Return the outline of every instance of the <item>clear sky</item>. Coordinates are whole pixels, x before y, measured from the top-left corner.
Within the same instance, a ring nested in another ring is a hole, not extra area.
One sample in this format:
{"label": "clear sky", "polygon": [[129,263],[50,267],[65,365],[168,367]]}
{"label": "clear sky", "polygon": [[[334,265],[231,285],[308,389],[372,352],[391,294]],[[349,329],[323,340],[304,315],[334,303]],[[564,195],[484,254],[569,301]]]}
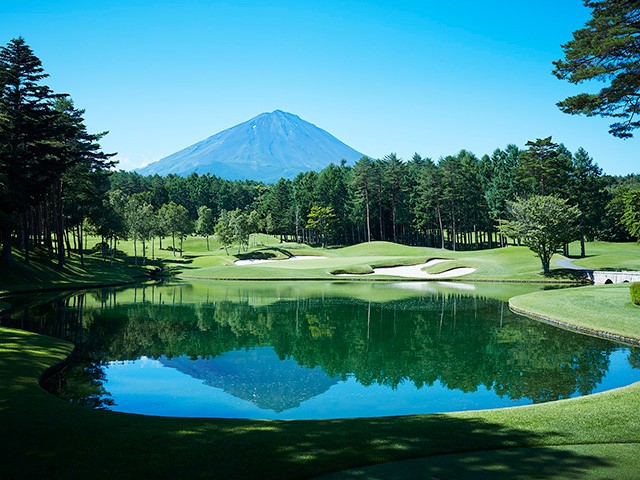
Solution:
{"label": "clear sky", "polygon": [[279,109],[291,112],[324,129],[359,151],[378,159],[392,152],[407,160],[415,152],[434,159],[466,149],[479,156],[512,143],[524,148],[526,141],[549,136],[574,151],[583,146],[607,174],[640,173],[639,137],[624,141],[608,134],[609,120],[565,115],[555,105],[560,99],[596,86],[573,86],[552,76],[552,61],[562,57],[561,46],[591,16],[580,0],[391,1],[307,0],[272,1],[138,0],[0,0],[0,43],[5,45],[13,38],[23,35],[50,75],[47,83],[58,92],[70,93],[78,108],[86,109],[86,122],[90,132],[110,131],[102,142],[105,151],[118,153],[121,169],[131,169],[152,162],[259,114]]}

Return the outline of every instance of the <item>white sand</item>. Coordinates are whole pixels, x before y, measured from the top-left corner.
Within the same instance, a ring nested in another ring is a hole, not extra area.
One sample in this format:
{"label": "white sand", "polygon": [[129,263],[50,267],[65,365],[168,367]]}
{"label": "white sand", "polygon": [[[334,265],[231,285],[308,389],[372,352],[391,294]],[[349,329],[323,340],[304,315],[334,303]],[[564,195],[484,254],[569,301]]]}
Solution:
{"label": "white sand", "polygon": [[[475,271],[475,268],[462,267],[435,274],[432,274],[422,271],[422,268],[428,267],[443,262],[450,261],[445,259],[432,259],[425,263],[416,265],[408,266],[384,267],[374,268],[374,272],[360,275],[381,275],[396,276],[406,278],[415,278],[434,279],[453,278],[469,274]],[[340,274],[336,276],[352,276],[360,274]]]}
{"label": "white sand", "polygon": [[288,258],[279,260],[277,259],[252,259],[238,260],[233,263],[236,265],[252,265],[268,263],[276,262],[297,261],[311,260],[322,259],[327,258],[323,256],[292,256]]}

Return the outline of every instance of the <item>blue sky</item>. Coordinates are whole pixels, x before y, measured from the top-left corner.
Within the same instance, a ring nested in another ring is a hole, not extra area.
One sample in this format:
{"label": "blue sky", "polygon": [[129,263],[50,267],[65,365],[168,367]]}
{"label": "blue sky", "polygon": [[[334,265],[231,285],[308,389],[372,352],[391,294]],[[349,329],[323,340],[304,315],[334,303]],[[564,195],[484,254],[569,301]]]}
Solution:
{"label": "blue sky", "polygon": [[479,156],[512,143],[524,148],[526,141],[551,136],[574,151],[583,146],[607,174],[640,173],[638,139],[622,140],[608,135],[608,119],[569,116],[559,111],[555,103],[569,95],[598,86],[573,86],[552,76],[552,61],[562,57],[561,45],[590,17],[581,0],[499,1],[305,1],[185,1],[0,0],[0,44],[22,35],[51,75],[47,83],[56,91],[70,94],[78,107],[86,109],[86,123],[91,132],[110,130],[102,142],[105,151],[118,153],[121,168],[130,169],[152,162],[259,114],[281,108],[323,128],[357,150],[376,158],[395,152],[406,160],[415,152],[434,159],[466,149]]}

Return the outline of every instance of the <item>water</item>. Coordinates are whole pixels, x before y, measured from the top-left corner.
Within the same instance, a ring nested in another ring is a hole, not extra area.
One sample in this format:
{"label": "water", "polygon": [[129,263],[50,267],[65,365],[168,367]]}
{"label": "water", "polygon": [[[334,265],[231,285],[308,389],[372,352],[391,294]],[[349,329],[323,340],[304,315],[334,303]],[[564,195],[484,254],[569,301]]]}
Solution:
{"label": "water", "polygon": [[[497,288],[460,284],[415,283],[205,282],[98,290],[54,298],[12,299],[17,311],[1,324],[33,330],[71,340],[77,347],[72,363],[46,385],[49,390],[73,403],[124,412],[168,416],[273,419],[318,419],[401,415],[505,407],[550,401],[608,390],[640,380],[640,350],[620,344],[559,329],[511,313],[503,301],[491,298],[496,292],[484,292],[479,288]],[[524,288],[502,286],[501,297],[511,295],[505,288]]]}

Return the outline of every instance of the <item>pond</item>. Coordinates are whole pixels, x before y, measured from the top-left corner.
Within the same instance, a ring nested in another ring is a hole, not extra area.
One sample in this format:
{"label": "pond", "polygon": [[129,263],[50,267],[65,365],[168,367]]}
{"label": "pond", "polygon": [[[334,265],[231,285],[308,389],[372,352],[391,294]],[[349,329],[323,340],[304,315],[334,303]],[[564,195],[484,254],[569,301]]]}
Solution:
{"label": "pond", "polygon": [[512,314],[502,299],[532,287],[423,282],[378,283],[356,282],[202,282],[146,285],[129,288],[110,288],[50,297],[16,297],[10,301],[17,307],[1,324],[56,336],[73,342],[77,348],[69,364],[44,387],[70,402],[122,412],[167,416],[273,419],[320,419],[401,415],[505,407],[544,402],[607,390],[640,380],[640,349],[574,333]]}

